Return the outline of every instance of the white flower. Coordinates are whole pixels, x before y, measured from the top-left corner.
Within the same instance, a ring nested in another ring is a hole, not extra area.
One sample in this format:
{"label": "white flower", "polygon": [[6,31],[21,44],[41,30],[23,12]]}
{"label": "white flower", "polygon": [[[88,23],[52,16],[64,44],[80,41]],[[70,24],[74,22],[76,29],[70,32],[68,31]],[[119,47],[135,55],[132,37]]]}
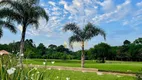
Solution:
{"label": "white flower", "polygon": [[100,72],[97,72],[97,75],[104,75]]}
{"label": "white flower", "polygon": [[17,69],[14,68],[10,68],[15,71]]}
{"label": "white flower", "polygon": [[45,63],[47,62],[43,62],[43,65],[47,64]]}
{"label": "white flower", "polygon": [[10,75],[14,73],[16,69],[15,68],[11,68],[7,70],[7,73]]}
{"label": "white flower", "polygon": [[69,76],[68,78],[67,76],[66,80],[70,80]]}
{"label": "white flower", "polygon": [[24,56],[24,54],[20,54],[20,56]]}
{"label": "white flower", "polygon": [[60,71],[62,69],[59,68],[58,70]]}
{"label": "white flower", "polygon": [[53,64],[56,62],[54,61],[50,62]]}

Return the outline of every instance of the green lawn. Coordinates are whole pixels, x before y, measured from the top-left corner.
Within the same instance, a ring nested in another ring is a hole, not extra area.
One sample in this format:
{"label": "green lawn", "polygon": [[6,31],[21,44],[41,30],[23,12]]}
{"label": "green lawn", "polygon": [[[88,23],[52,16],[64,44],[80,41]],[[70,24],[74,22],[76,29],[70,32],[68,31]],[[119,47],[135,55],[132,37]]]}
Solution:
{"label": "green lawn", "polygon": [[[132,72],[138,72],[141,68],[142,70],[142,62],[131,62],[117,61],[108,61],[105,63],[96,63],[96,61],[92,60],[86,60],[85,63],[85,67],[88,68],[96,68],[100,70],[109,70],[114,71],[129,72],[127,71]],[[47,60],[47,65],[50,66],[61,66],[76,67],[80,67],[80,60],[64,60],[66,61],[62,60]],[[44,59],[26,59],[28,60],[24,60],[24,63],[28,64],[43,65]],[[51,61],[55,61],[55,63],[53,64],[51,64]]]}
{"label": "green lawn", "polygon": [[47,80],[68,80],[65,78],[69,78],[69,80],[135,80],[135,78],[133,77],[126,76],[112,75],[109,74],[109,75],[104,74],[100,75],[95,74],[97,73],[89,72],[85,72],[85,73],[78,71],[69,71],[65,70],[67,71],[63,70],[48,70],[46,73],[46,77],[45,75],[46,79]]}

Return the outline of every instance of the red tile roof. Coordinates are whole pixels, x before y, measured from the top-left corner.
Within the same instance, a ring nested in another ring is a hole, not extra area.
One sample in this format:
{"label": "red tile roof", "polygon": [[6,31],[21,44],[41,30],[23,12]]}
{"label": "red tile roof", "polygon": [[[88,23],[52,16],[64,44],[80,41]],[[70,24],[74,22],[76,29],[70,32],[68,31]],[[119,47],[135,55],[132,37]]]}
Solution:
{"label": "red tile roof", "polygon": [[8,54],[10,53],[4,50],[1,50],[0,53],[0,55],[7,54]]}

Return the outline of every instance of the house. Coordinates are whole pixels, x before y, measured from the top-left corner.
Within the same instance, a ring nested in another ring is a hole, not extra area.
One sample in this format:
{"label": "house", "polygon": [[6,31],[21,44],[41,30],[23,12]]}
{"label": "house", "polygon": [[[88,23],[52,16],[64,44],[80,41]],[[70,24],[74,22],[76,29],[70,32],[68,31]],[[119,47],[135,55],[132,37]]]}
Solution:
{"label": "house", "polygon": [[5,55],[9,54],[10,54],[10,53],[4,50],[0,50],[0,55],[4,55],[7,54]]}

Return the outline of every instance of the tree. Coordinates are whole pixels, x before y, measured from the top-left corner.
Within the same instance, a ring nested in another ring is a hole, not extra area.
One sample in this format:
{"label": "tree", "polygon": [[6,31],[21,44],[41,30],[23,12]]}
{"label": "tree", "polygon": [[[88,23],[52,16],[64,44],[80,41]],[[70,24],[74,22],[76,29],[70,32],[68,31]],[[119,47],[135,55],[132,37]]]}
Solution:
{"label": "tree", "polygon": [[22,68],[23,64],[22,66],[22,61],[24,50],[24,44],[26,31],[29,26],[34,26],[37,30],[39,23],[38,19],[39,20],[41,18],[45,18],[46,21],[48,21],[48,16],[45,11],[44,9],[39,6],[39,0],[6,0],[4,1],[0,1],[2,2],[0,4],[3,5],[7,6],[1,9],[0,10],[0,18],[6,18],[8,20],[12,20],[10,21],[16,22],[21,25],[22,25],[21,43],[20,44],[20,61],[19,61]]}
{"label": "tree", "polygon": [[105,63],[105,59],[110,52],[110,47],[111,49],[110,45],[109,45],[105,43],[101,43],[99,44],[95,46],[94,46],[96,54],[99,59],[100,61],[101,59],[101,63]]}
{"label": "tree", "polygon": [[56,45],[52,44],[51,44],[47,47],[50,49],[54,50],[58,47]]}
{"label": "tree", "polygon": [[91,23],[89,23],[86,25],[85,26],[83,29],[81,29],[76,25],[78,24],[72,23],[68,23],[70,24],[66,24],[63,29],[64,31],[68,31],[69,30],[73,32],[73,34],[69,39],[69,44],[72,48],[72,43],[77,42],[81,42],[82,51],[81,58],[81,67],[84,68],[85,55],[84,50],[84,42],[89,40],[95,36],[98,36],[99,34],[103,36],[105,40],[105,35],[106,35],[104,31],[99,28],[98,28]]}
{"label": "tree", "polygon": [[122,43],[125,45],[128,45],[132,43],[128,40],[126,40]]}
{"label": "tree", "polygon": [[0,20],[0,39],[3,35],[3,31],[2,28],[6,28],[12,32],[12,33],[16,33],[17,32],[15,27],[11,22],[7,21]]}
{"label": "tree", "polygon": [[136,39],[133,43],[137,45],[142,45],[142,38],[137,38],[139,39]]}
{"label": "tree", "polygon": [[43,43],[40,43],[37,48],[39,54],[42,56],[46,54],[46,48]]}

